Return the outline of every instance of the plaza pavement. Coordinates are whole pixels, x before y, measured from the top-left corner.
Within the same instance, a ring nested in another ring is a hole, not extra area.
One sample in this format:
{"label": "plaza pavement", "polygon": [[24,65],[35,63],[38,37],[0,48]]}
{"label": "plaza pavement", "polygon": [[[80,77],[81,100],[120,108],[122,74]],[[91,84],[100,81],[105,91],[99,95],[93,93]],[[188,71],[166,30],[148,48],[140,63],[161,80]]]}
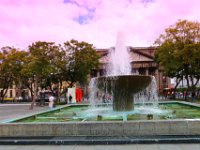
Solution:
{"label": "plaza pavement", "polygon": [[39,145],[21,146],[23,145],[18,146],[14,146],[10,145],[0,146],[0,150],[200,150],[200,144],[131,144],[127,145],[58,145],[60,146],[52,145]]}
{"label": "plaza pavement", "polygon": [[[178,143],[180,144],[173,143],[170,143],[166,144],[136,144],[108,145],[0,145],[0,150],[102,150],[151,150],[200,150],[200,143],[182,143],[184,144]],[[33,110],[29,110],[30,103],[26,103],[28,104],[0,104],[0,123],[6,122],[6,121],[35,113],[41,112],[49,109],[48,106],[41,107],[39,106],[35,106]]]}
{"label": "plaza pavement", "polygon": [[29,108],[31,104],[30,103],[16,104],[12,103],[8,104],[4,103],[6,104],[0,104],[0,123],[5,122],[12,119],[18,118],[24,116],[31,115],[31,114],[46,110],[50,109],[48,107],[48,106],[41,107],[39,106],[35,106],[32,111]]}

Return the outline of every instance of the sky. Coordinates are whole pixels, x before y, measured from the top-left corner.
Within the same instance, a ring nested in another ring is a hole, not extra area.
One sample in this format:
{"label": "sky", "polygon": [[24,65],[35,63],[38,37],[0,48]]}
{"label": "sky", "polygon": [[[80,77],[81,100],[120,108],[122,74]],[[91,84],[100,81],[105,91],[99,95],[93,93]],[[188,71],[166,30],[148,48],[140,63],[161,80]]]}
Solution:
{"label": "sky", "polygon": [[186,19],[190,21],[200,21],[200,0],[0,0],[0,48],[4,46],[12,46],[17,48],[26,49],[32,43],[38,41],[54,42],[58,44],[61,44],[72,39],[80,41],[85,41],[92,44],[97,48],[109,48],[116,45],[116,37],[119,32],[123,32],[126,36],[126,46],[143,47],[153,46],[155,39],[159,37],[160,34],[164,33],[164,30],[171,25],[173,25],[180,19]]}

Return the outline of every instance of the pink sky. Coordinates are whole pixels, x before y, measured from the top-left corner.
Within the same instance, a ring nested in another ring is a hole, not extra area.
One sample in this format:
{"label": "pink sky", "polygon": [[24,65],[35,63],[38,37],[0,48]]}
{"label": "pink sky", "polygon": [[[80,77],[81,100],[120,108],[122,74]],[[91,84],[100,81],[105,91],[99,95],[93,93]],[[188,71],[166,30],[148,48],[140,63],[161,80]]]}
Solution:
{"label": "pink sky", "polygon": [[155,40],[164,30],[166,28],[178,21],[178,19],[186,19],[192,21],[200,21],[200,0],[0,0],[0,47],[7,46],[12,46],[25,49],[33,42],[38,41],[46,41],[60,43],[60,44],[71,39],[88,42],[92,44],[97,48],[108,48],[115,46],[117,33],[120,31],[126,32],[127,46],[152,46]]}

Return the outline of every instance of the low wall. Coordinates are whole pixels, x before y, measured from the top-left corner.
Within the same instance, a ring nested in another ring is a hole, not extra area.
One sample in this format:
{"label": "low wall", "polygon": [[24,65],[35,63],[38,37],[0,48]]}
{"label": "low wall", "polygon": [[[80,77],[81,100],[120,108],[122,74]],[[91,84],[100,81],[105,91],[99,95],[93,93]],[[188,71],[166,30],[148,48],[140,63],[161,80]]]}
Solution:
{"label": "low wall", "polygon": [[4,137],[27,136],[135,136],[170,135],[200,135],[200,120],[165,120],[163,121],[140,121],[110,122],[88,122],[66,123],[31,123],[33,124],[27,123],[8,123],[0,124],[0,137]]}

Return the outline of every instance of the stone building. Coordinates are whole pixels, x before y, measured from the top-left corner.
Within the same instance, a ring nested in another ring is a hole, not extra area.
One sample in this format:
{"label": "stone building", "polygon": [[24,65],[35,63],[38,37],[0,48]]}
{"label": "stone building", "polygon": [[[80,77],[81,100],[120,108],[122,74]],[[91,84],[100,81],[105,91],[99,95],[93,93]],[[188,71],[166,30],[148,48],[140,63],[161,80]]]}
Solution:
{"label": "stone building", "polygon": [[[154,60],[155,47],[128,47],[128,48],[130,52],[130,57],[131,61],[132,71],[133,74],[146,75],[151,75],[155,76],[157,83],[157,85],[159,92],[162,92],[164,88],[166,88],[170,86],[170,78],[167,77],[163,75],[162,71]],[[110,60],[109,55],[109,49],[97,49],[98,54],[99,52],[100,58],[100,66],[99,70],[94,70],[92,74],[91,75],[92,77],[101,76],[106,74],[106,67],[108,64]]]}

